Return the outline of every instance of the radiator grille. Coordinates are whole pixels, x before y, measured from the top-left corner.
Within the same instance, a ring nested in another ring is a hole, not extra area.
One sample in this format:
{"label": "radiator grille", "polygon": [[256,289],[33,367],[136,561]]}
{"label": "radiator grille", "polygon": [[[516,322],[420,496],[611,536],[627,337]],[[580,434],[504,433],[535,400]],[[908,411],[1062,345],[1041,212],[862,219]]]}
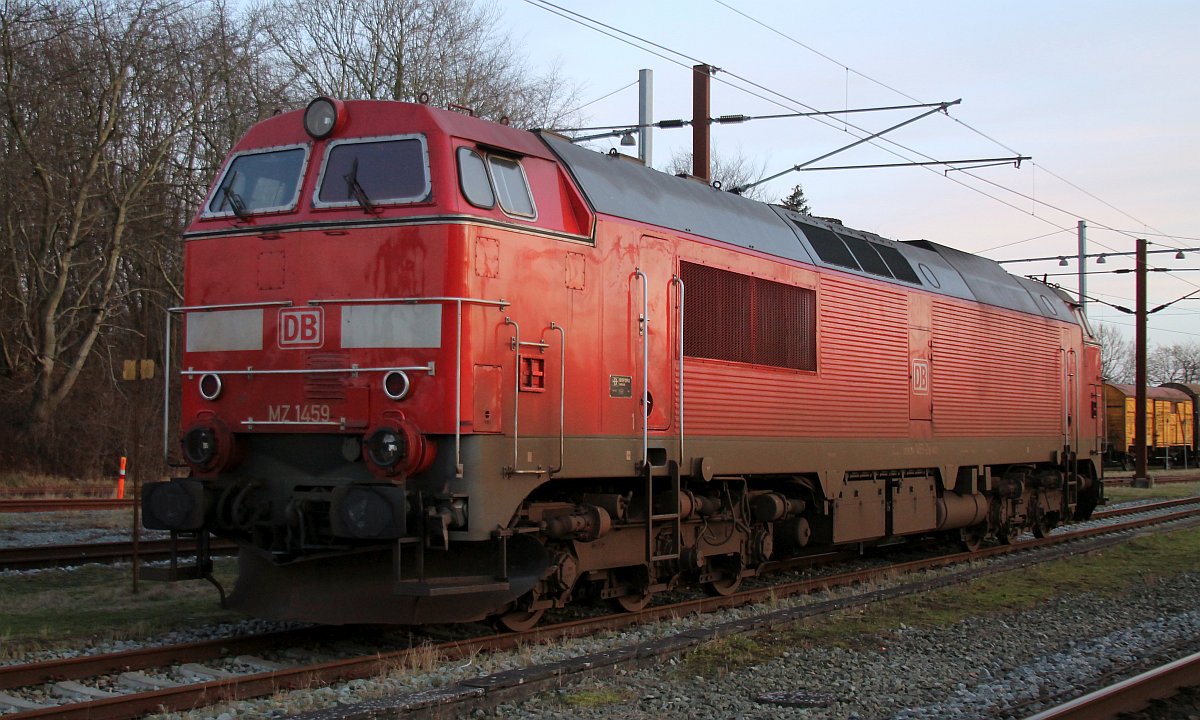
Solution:
{"label": "radiator grille", "polygon": [[[344,400],[347,375],[343,373],[315,373],[305,375],[305,398],[310,401],[331,400]],[[348,355],[337,353],[311,353],[306,359],[306,369],[332,369],[349,367],[350,360]]]}
{"label": "radiator grille", "polygon": [[682,261],[679,272],[686,286],[686,304],[684,318],[684,352],[687,356],[812,371],[816,371],[816,291]]}

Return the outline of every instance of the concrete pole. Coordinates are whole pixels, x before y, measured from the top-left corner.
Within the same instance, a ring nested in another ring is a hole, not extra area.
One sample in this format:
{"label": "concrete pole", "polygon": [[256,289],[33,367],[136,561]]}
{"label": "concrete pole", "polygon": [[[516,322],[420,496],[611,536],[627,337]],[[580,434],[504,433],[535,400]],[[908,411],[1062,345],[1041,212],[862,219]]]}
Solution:
{"label": "concrete pole", "polygon": [[646,167],[652,167],[652,130],[650,126],[653,121],[653,73],[651,69],[640,69],[639,74],[639,157]]}
{"label": "concrete pole", "polygon": [[1078,286],[1079,302],[1080,306],[1086,310],[1086,270],[1085,265],[1087,253],[1086,252],[1086,222],[1083,220],[1078,220]]}

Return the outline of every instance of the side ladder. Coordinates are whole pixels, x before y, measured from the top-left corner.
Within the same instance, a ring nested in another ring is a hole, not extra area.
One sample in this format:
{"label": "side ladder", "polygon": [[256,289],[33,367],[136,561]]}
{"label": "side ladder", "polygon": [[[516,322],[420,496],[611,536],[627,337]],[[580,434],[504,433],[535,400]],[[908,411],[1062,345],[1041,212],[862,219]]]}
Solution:
{"label": "side ladder", "polygon": [[[681,551],[681,520],[679,504],[681,485],[679,466],[676,461],[672,460],[668,464],[668,476],[659,480],[666,480],[667,487],[665,493],[668,499],[663,512],[655,513],[655,478],[649,463],[644,463],[642,469],[645,481],[647,509],[646,540],[646,564],[662,561],[679,559]],[[664,548],[656,548],[656,528],[661,529],[666,524],[671,528],[670,539]]]}

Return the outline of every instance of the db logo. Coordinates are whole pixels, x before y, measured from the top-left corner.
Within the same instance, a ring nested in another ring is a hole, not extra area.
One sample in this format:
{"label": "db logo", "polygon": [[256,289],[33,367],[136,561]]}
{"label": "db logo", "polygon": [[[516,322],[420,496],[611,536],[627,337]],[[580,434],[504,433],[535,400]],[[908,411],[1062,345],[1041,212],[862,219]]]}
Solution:
{"label": "db logo", "polygon": [[278,319],[279,334],[278,341],[280,348],[319,347],[323,344],[323,308],[310,308],[280,309]]}
{"label": "db logo", "polygon": [[912,359],[912,392],[915,394],[926,394],[929,392],[930,370],[928,359],[918,358]]}

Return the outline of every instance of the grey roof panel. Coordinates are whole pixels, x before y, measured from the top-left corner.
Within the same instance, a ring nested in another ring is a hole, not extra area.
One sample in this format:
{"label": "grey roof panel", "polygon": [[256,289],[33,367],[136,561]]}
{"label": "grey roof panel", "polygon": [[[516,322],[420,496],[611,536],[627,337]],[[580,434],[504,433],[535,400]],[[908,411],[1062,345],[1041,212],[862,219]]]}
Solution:
{"label": "grey roof panel", "polygon": [[1011,276],[1024,287],[1038,305],[1044,316],[1060,320],[1075,321],[1069,306],[1062,296],[1047,284],[1028,278],[1017,276]]}
{"label": "grey roof panel", "polygon": [[[973,255],[926,240],[909,241],[914,246],[934,251],[958,271],[976,298],[983,303],[1016,310],[1031,314],[1044,316],[1048,314],[1040,302],[1036,301],[1019,279],[1005,271],[998,263],[989,259]],[[1073,320],[1067,312],[1060,318],[1069,322]]]}
{"label": "grey roof panel", "polygon": [[[898,242],[718,190],[699,182],[655,171],[625,157],[608,155],[574,145],[561,137],[543,133],[541,137],[567,167],[596,212],[696,235],[791,260],[925,289],[932,292],[1074,323],[1068,304],[1045,285],[1009,274],[997,262],[924,240]],[[919,283],[912,282],[912,274],[897,280],[862,270],[856,262],[853,267],[823,260],[813,242],[829,232],[893,248],[909,263]],[[806,236],[806,228],[812,228],[813,238]]]}
{"label": "grey roof panel", "polygon": [[814,261],[794,234],[766,204],[716,189],[699,182],[662,173],[620,157],[615,157],[577,146],[554,136],[542,135],[549,146],[566,164],[597,212],[695,234],[788,259],[809,263]]}
{"label": "grey roof panel", "polygon": [[[931,292],[969,300],[976,299],[958,271],[934,251],[882,237],[876,234],[852,229],[838,223],[833,223],[789,210],[780,206],[772,206],[776,213],[787,220],[807,249],[815,264],[878,279],[878,275],[864,272],[833,262],[824,261],[813,244],[822,229],[844,237],[856,237],[881,245],[893,248],[908,262],[919,283],[905,282],[909,285],[917,285]],[[811,228],[818,228],[811,240],[804,232],[813,232]]]}

